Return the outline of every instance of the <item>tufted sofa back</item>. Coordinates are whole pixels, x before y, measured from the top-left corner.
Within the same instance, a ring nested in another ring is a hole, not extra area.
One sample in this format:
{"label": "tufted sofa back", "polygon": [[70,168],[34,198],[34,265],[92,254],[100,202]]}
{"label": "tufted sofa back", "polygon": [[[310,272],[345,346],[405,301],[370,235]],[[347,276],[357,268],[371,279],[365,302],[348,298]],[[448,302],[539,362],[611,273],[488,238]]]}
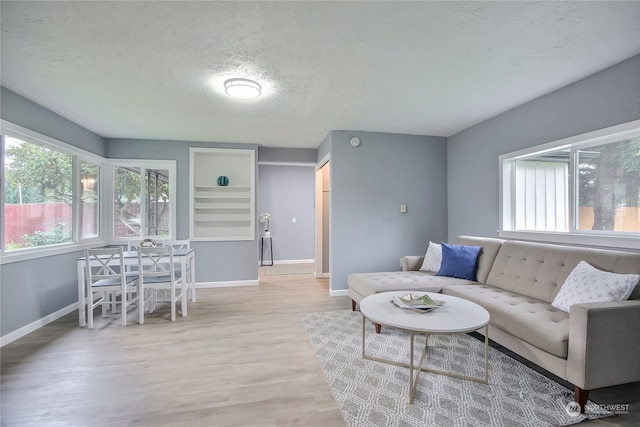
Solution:
{"label": "tufted sofa back", "polygon": [[[499,250],[488,276],[486,284],[504,289],[551,303],[567,277],[576,265],[583,260],[601,270],[618,273],[635,274],[640,274],[640,254],[578,247],[573,247],[517,241],[504,241]],[[640,299],[640,286],[637,286],[629,299]]]}

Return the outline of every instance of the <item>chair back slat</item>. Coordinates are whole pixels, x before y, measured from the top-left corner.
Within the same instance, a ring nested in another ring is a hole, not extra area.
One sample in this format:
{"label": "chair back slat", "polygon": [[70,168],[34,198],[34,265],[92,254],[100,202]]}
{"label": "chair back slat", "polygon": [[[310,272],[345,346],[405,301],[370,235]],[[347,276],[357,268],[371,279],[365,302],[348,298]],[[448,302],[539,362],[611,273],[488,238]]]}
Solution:
{"label": "chair back slat", "polygon": [[122,247],[117,247],[113,248],[85,249],[85,256],[87,283],[90,285],[99,280],[106,279],[121,278],[120,271],[124,271],[124,264]]}
{"label": "chair back slat", "polygon": [[144,283],[145,279],[157,277],[166,277],[172,281],[174,280],[174,270],[173,247],[169,246],[162,246],[158,247],[142,247],[138,248],[138,259],[140,279]]}

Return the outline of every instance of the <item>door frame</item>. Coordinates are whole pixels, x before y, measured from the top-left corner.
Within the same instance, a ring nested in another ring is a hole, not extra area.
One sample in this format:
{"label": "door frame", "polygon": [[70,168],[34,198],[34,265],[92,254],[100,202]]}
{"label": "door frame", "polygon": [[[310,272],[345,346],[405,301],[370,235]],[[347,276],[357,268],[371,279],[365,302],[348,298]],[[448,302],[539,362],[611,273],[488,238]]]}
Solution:
{"label": "door frame", "polygon": [[323,174],[322,169],[330,163],[330,155],[329,153],[316,164],[315,201],[315,243],[314,274],[315,278],[321,278],[328,277],[328,272],[326,275],[323,271],[324,259],[324,241],[323,237],[325,232],[329,232],[329,230],[324,230],[323,217],[324,208],[323,197]]}

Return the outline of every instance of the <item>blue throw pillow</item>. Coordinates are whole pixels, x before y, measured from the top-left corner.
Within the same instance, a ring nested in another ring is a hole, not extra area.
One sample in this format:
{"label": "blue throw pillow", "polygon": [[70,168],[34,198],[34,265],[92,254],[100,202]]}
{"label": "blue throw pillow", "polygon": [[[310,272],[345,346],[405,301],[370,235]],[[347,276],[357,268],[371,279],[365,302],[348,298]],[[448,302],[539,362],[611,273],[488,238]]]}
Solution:
{"label": "blue throw pillow", "polygon": [[475,246],[453,245],[442,243],[442,261],[441,266],[436,276],[446,276],[476,281],[477,276],[476,271],[477,260],[481,250],[481,246]]}

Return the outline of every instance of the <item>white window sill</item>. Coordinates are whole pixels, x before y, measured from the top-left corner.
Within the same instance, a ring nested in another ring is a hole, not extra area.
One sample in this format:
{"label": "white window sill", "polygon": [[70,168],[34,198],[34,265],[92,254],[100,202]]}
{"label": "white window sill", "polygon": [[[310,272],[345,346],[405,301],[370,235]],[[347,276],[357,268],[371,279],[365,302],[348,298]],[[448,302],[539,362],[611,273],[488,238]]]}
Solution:
{"label": "white window sill", "polygon": [[105,246],[106,242],[99,240],[93,240],[89,241],[84,241],[81,243],[72,243],[55,245],[39,248],[34,248],[12,251],[7,253],[3,253],[0,257],[0,265],[40,258],[64,254],[74,252],[81,251],[88,247],[90,248],[95,247]]}
{"label": "white window sill", "polygon": [[499,238],[525,240],[537,242],[553,243],[568,244],[584,246],[593,246],[627,250],[640,251],[640,235],[626,236],[601,235],[595,234],[561,233],[547,232],[525,231],[504,231],[499,231]]}

